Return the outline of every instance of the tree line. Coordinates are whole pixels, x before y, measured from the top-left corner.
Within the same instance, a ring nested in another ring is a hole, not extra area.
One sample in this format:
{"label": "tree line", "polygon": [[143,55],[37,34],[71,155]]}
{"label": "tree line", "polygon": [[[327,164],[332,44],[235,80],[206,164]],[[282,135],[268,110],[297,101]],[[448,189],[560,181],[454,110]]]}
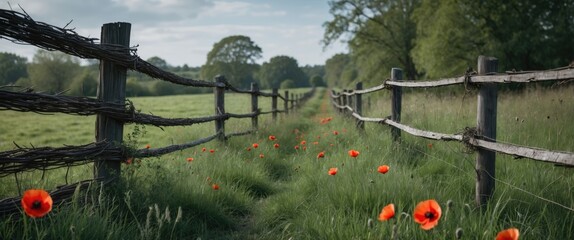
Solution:
{"label": "tree line", "polygon": [[[248,89],[253,81],[259,84],[261,89],[282,88],[292,88],[316,86],[325,86],[323,79],[325,73],[323,65],[313,65],[299,66],[297,60],[288,56],[276,56],[260,65],[255,62],[261,58],[262,50],[246,36],[229,36],[215,44],[213,49],[209,52],[207,62],[202,67],[189,67],[186,63],[182,66],[173,66],[169,64],[162,58],[155,56],[145,60],[158,67],[184,77],[195,79],[212,80],[218,75],[224,75],[231,84],[239,88]],[[29,87],[37,91],[82,96],[95,96],[99,77],[99,60],[89,60],[83,65],[78,58],[59,52],[53,52],[40,49],[36,53],[30,63],[26,58],[12,53],[0,53],[0,86],[7,85],[14,85],[24,87]],[[201,93],[211,92],[211,89],[182,86],[156,79],[135,71],[128,71],[126,86],[126,96],[151,96]]]}
{"label": "tree line", "polygon": [[405,79],[433,79],[463,75],[468,68],[476,65],[477,56],[482,55],[494,56],[499,58],[499,71],[540,70],[566,66],[574,60],[574,0],[510,0],[506,1],[492,0],[329,0],[331,20],[324,23],[323,45],[328,46],[339,40],[345,41],[350,53],[344,53],[333,56],[325,64],[326,80],[329,85],[345,87],[349,87],[355,82],[361,81],[372,85],[379,84],[389,76],[391,67],[403,68]]}

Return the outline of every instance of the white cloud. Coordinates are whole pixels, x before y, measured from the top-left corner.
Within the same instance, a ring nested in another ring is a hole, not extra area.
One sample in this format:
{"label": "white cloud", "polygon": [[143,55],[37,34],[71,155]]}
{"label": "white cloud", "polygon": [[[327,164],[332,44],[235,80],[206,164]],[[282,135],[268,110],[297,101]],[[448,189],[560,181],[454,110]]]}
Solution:
{"label": "white cloud", "polygon": [[273,11],[271,6],[268,4],[258,4],[240,1],[214,1],[214,6],[208,9],[204,12],[200,14],[200,16],[209,17],[223,17],[240,16],[263,17],[280,16],[284,16],[288,13],[285,11],[278,10]]}

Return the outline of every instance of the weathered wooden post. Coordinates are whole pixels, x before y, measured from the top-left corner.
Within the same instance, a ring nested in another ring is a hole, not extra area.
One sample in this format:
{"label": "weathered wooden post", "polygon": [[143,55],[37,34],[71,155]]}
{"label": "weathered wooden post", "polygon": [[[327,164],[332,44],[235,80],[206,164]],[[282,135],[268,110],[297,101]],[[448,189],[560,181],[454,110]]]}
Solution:
{"label": "weathered wooden post", "polygon": [[277,108],[278,90],[277,88],[273,88],[272,91],[272,108],[271,106],[272,112],[272,117],[273,121],[276,121],[277,119]]}
{"label": "weathered wooden post", "polygon": [[252,129],[255,130],[258,128],[258,115],[259,117],[258,110],[258,100],[259,88],[257,84],[258,83],[251,83],[251,111],[253,112],[257,112],[257,115],[253,116],[252,119]]}
{"label": "weathered wooden post", "polygon": [[[401,118],[402,91],[402,87],[396,86],[392,86],[392,109],[391,120],[395,122],[399,123]],[[392,68],[391,73],[391,81],[398,81],[402,80],[402,69],[398,68]],[[393,127],[391,130],[392,137],[394,142],[400,141],[401,134],[401,130]]]}
{"label": "weathered wooden post", "polygon": [[[355,104],[354,108],[356,113],[362,116],[362,95],[357,93],[355,96]],[[364,122],[358,119],[356,119],[356,124],[358,129],[360,130],[364,130]],[[362,82],[358,82],[356,85],[356,90],[362,90],[363,88],[363,86]]]}
{"label": "weathered wooden post", "polygon": [[[347,100],[347,95],[344,94],[348,91],[345,89],[343,89],[341,93],[342,105],[343,106],[348,106],[347,102],[348,98]],[[345,116],[347,109],[345,108],[343,109],[342,110],[342,111],[344,115]]]}
{"label": "weathered wooden post", "polygon": [[[348,106],[354,110],[353,95],[347,95],[347,102]],[[353,90],[349,89],[348,91],[347,89],[347,93],[351,94]],[[353,114],[351,113],[353,112],[349,112],[349,115]]]}
{"label": "weathered wooden post", "polygon": [[[215,82],[220,84],[221,86],[216,87],[214,88],[215,110],[215,115],[224,115],[225,113],[224,100],[224,95],[225,89],[223,85],[225,81],[225,77],[221,75],[219,75],[215,77]],[[225,141],[225,119],[219,119],[215,120],[215,131],[218,135],[217,139],[220,141]]]}
{"label": "weathered wooden post", "polygon": [[[341,93],[339,93],[337,98],[335,99],[337,104],[340,106],[344,106],[342,105],[343,103],[342,97]],[[342,114],[344,110],[344,109],[339,108],[337,109],[340,114]]]}
{"label": "weathered wooden post", "polygon": [[295,94],[293,93],[291,93],[291,108],[294,113],[295,110],[294,108],[295,104]]}
{"label": "weathered wooden post", "polygon": [[288,113],[289,115],[289,110],[288,106],[289,100],[289,91],[286,90],[284,94],[284,108],[286,116]]}
{"label": "weathered wooden post", "polygon": [[[493,83],[486,83],[481,85],[478,95],[477,108],[477,133],[478,137],[486,141],[496,141],[497,115],[497,85]],[[491,197],[495,188],[495,152],[479,148],[476,160],[476,167],[477,175],[475,199],[477,206],[484,206]],[[478,75],[485,75],[498,72],[498,60],[493,57],[479,56],[478,61]]]}
{"label": "weathered wooden post", "polygon": [[[100,79],[97,90],[97,99],[104,102],[123,104],[125,103],[125,94],[127,69],[108,61],[100,60]],[[123,139],[123,123],[103,114],[97,114],[96,121],[95,134],[96,142],[105,141],[118,145],[122,143]],[[125,53],[129,53],[129,48],[131,24],[122,22],[104,24],[101,29],[101,44],[108,44],[117,45],[125,47]],[[121,169],[121,162],[103,159],[95,161],[94,168],[94,178],[103,180],[104,181],[119,178]]]}

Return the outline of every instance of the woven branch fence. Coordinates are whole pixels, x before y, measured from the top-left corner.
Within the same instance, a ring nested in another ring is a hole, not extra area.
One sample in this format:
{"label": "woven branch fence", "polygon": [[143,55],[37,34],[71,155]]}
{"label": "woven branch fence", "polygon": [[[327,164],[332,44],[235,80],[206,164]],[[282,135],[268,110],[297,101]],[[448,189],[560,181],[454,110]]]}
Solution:
{"label": "woven branch fence", "polygon": [[[525,158],[567,166],[574,166],[574,152],[553,151],[539,148],[522,146],[512,144],[496,142],[497,90],[498,84],[513,83],[528,83],[546,81],[570,81],[574,79],[574,65],[556,69],[540,71],[497,73],[497,58],[481,56],[478,59],[478,72],[468,72],[462,77],[442,79],[433,81],[422,81],[402,80],[402,70],[397,68],[391,69],[391,77],[382,84],[367,89],[363,89],[362,83],[358,83],[355,90],[344,90],[340,92],[332,91],[330,96],[334,107],[342,114],[350,116],[356,120],[356,124],[359,130],[364,130],[364,122],[372,122],[392,126],[391,133],[394,141],[400,141],[401,131],[415,136],[433,140],[452,141],[457,141],[477,149],[476,168],[477,174],[475,200],[477,206],[484,206],[491,197],[495,186],[495,153],[501,153],[521,158]],[[400,123],[401,115],[402,87],[417,88],[439,87],[455,84],[473,85],[479,87],[477,114],[477,127],[466,127],[466,131],[462,134],[449,134],[433,132],[414,128]],[[391,104],[391,116],[384,118],[373,118],[362,116],[362,95],[385,89],[392,91]]]}
{"label": "woven branch fence", "polygon": [[[43,171],[58,168],[94,163],[94,179],[58,187],[50,193],[55,203],[64,201],[72,196],[77,189],[82,190],[94,182],[101,184],[112,182],[121,175],[121,163],[130,158],[154,157],[189,148],[217,139],[223,141],[236,136],[241,136],[256,133],[258,126],[258,116],[265,114],[272,114],[272,119],[276,122],[278,113],[287,114],[300,106],[316,92],[314,88],[303,94],[290,94],[286,90],[282,96],[276,88],[270,93],[260,91],[256,83],[252,83],[250,90],[241,90],[234,87],[227,82],[224,76],[217,76],[215,81],[196,80],[182,77],[163,70],[135,56],[136,49],[129,46],[131,24],[127,23],[109,23],[102,26],[100,43],[96,43],[96,39],[81,36],[71,29],[60,28],[44,23],[34,21],[29,15],[13,11],[0,9],[0,37],[18,44],[28,44],[49,50],[58,50],[74,56],[100,60],[100,79],[97,98],[77,97],[36,93],[29,89],[7,91],[10,87],[0,87],[0,111],[7,110],[42,114],[59,113],[84,116],[89,115],[97,115],[95,143],[80,146],[50,147],[35,147],[27,148],[16,145],[16,149],[0,153],[0,177],[12,175],[27,171],[39,170]],[[144,73],[158,79],[186,86],[213,88],[215,99],[215,115],[193,118],[168,118],[140,113],[130,101],[125,98],[126,73],[128,69]],[[215,131],[214,135],[181,144],[151,149],[128,149],[123,143],[123,125],[129,123],[146,124],[160,127],[175,126],[185,126],[215,121]],[[243,114],[225,112],[224,95],[226,91],[251,95],[251,112]],[[242,132],[225,133],[225,121],[233,118],[251,118],[252,128]],[[9,215],[20,211],[20,196],[0,200],[0,215]],[[257,97],[272,97],[271,111],[260,111]],[[283,111],[278,108],[278,98],[283,100]]]}

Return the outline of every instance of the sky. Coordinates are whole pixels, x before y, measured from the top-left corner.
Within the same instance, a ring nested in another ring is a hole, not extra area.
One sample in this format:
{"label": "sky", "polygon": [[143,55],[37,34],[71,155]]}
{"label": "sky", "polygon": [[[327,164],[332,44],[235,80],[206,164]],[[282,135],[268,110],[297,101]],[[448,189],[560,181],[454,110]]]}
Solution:
{"label": "sky", "polygon": [[[157,55],[175,67],[185,64],[192,66],[200,66],[205,63],[207,54],[215,43],[228,36],[235,35],[246,35],[262,49],[262,58],[257,61],[260,65],[275,56],[284,55],[295,58],[300,66],[309,65],[323,65],[327,59],[338,53],[347,52],[345,44],[338,42],[324,49],[320,42],[324,33],[323,23],[332,19],[327,0],[81,0],[10,0],[0,4],[0,8],[18,11],[22,8],[35,20],[61,27],[72,21],[67,28],[74,28],[77,33],[83,36],[99,38],[101,26],[106,23],[117,22],[131,22],[131,46],[139,45],[137,53],[143,60]],[[4,39],[0,39],[0,52],[10,52],[25,57],[31,61],[38,47],[15,44]]]}

